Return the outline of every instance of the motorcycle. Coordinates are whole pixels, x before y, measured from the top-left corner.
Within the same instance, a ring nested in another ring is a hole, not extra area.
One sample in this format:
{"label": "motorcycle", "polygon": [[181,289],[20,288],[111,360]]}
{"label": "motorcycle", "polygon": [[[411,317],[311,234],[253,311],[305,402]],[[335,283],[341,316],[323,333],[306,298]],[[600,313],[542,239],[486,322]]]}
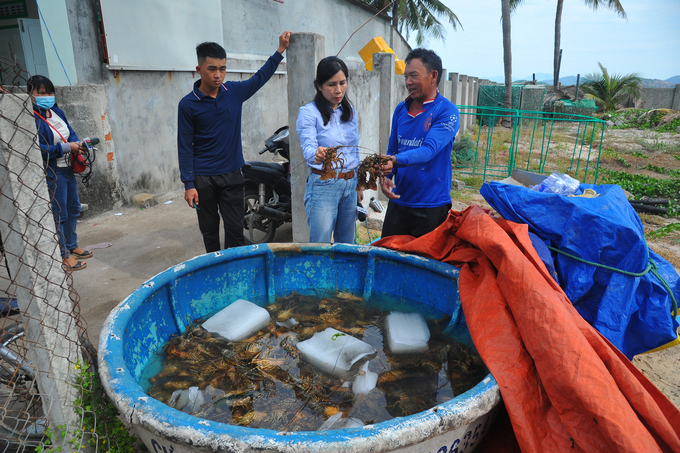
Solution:
{"label": "motorcycle", "polygon": [[270,242],[274,237],[278,227],[292,220],[290,171],[289,136],[288,125],[280,128],[270,137],[265,142],[265,148],[259,152],[260,156],[266,152],[283,157],[286,161],[282,163],[274,163],[255,161],[247,161],[242,169],[244,180],[245,211],[244,218],[244,236],[247,243],[254,244]]}

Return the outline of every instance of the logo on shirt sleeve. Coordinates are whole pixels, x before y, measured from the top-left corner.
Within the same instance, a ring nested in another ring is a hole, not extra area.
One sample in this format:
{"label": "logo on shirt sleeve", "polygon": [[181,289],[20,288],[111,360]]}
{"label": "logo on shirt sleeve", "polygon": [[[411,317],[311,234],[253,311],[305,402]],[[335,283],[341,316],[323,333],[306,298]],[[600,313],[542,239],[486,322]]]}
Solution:
{"label": "logo on shirt sleeve", "polygon": [[453,132],[456,130],[456,126],[458,119],[456,115],[451,115],[448,122],[446,122],[442,123],[442,126],[446,129],[451,132]]}
{"label": "logo on shirt sleeve", "polygon": [[423,125],[423,129],[426,133],[427,132],[431,129],[432,123],[432,114],[430,114],[425,120]]}

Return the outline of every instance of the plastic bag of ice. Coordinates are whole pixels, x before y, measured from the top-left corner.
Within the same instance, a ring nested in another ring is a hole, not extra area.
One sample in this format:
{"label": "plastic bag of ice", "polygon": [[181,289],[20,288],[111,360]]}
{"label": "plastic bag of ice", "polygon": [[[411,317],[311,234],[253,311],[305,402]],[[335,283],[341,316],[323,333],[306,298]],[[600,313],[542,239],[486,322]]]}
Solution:
{"label": "plastic bag of ice", "polygon": [[351,417],[342,418],[343,412],[339,412],[328,418],[319,428],[318,431],[329,430],[333,429],[354,428],[365,426],[364,425],[363,421],[357,418]]}
{"label": "plastic bag of ice", "polygon": [[270,319],[269,312],[265,309],[243,299],[238,299],[211,317],[203,323],[202,327],[210,332],[215,333],[230,341],[239,341],[250,336],[264,327],[269,323]]}
{"label": "plastic bag of ice", "polygon": [[352,392],[357,395],[360,394],[368,394],[376,386],[378,378],[378,374],[369,370],[369,362],[365,362],[358,373],[353,382],[351,388]]}
{"label": "plastic bag of ice", "polygon": [[328,328],[315,334],[308,340],[298,343],[297,347],[305,360],[313,366],[331,375],[345,379],[351,375],[350,370],[359,360],[374,355],[377,351],[369,344],[332,328]]}
{"label": "plastic bag of ice", "polygon": [[188,389],[175,391],[171,396],[171,398],[168,404],[176,409],[184,412],[193,413],[199,410],[201,406],[205,403],[204,395],[198,387],[191,387]]}
{"label": "plastic bag of ice", "polygon": [[386,328],[387,332],[388,346],[391,352],[397,354],[424,352],[428,350],[428,341],[430,337],[430,333],[424,318],[419,313],[406,313],[394,312],[386,317]]}

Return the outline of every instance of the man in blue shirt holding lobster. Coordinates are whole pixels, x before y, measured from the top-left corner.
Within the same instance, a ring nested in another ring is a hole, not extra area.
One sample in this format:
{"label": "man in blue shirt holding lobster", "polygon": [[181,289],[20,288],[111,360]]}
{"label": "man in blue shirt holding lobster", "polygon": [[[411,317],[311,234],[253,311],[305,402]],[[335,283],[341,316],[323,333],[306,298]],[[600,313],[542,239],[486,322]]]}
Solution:
{"label": "man in blue shirt holding lobster", "polygon": [[437,87],[442,75],[442,63],[440,57],[430,50],[418,48],[410,52],[405,60],[405,84],[410,96],[398,105],[394,112],[387,154],[391,161],[383,167],[384,174],[392,178],[384,178],[381,190],[390,200],[385,218],[381,237],[395,235],[408,235],[419,237],[433,230],[445,220],[452,205],[450,195],[452,176],[451,153],[453,143],[459,128],[460,114],[456,106],[440,94]]}
{"label": "man in blue shirt holding lobster", "polygon": [[244,215],[244,182],[241,170],[244,164],[241,140],[241,122],[242,104],[259,90],[271,77],[283,58],[282,54],[288,46],[291,32],[284,32],[279,38],[279,48],[253,77],[243,82],[224,82],[226,71],[226,52],[219,44],[210,42],[199,44],[197,48],[198,65],[196,69],[201,78],[194,85],[193,90],[180,101],[178,109],[178,156],[181,179],[185,186],[185,199],[189,206],[196,208],[199,225],[207,253],[220,250],[219,230],[220,214],[224,223],[225,237],[225,249],[246,244],[243,235]]}

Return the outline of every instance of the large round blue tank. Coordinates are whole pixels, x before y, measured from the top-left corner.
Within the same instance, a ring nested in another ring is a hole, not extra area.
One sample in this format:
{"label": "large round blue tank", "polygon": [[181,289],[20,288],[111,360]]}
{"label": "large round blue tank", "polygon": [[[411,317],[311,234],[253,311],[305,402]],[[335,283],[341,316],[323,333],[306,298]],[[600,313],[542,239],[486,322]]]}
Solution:
{"label": "large round blue tank", "polygon": [[500,400],[500,393],[496,382],[490,374],[472,389],[444,403],[417,414],[359,428],[314,432],[283,432],[234,426],[201,419],[173,409],[145,394],[138,382],[145,367],[171,336],[183,332],[193,320],[207,315],[240,298],[265,306],[295,291],[300,294],[321,296],[342,291],[363,297],[366,302],[379,300],[382,308],[390,311],[398,302],[400,311],[407,311],[408,303],[415,310],[431,307],[453,316],[446,332],[455,340],[472,345],[461,308],[458,293],[458,271],[455,267],[425,258],[368,246],[312,244],[264,244],[227,250],[197,257],[162,272],[144,284],[112,311],[104,324],[99,343],[99,373],[107,393],[126,420],[131,421],[137,433],[151,451],[156,453],[209,452],[353,452],[404,452],[461,453],[473,451],[490,427]]}

